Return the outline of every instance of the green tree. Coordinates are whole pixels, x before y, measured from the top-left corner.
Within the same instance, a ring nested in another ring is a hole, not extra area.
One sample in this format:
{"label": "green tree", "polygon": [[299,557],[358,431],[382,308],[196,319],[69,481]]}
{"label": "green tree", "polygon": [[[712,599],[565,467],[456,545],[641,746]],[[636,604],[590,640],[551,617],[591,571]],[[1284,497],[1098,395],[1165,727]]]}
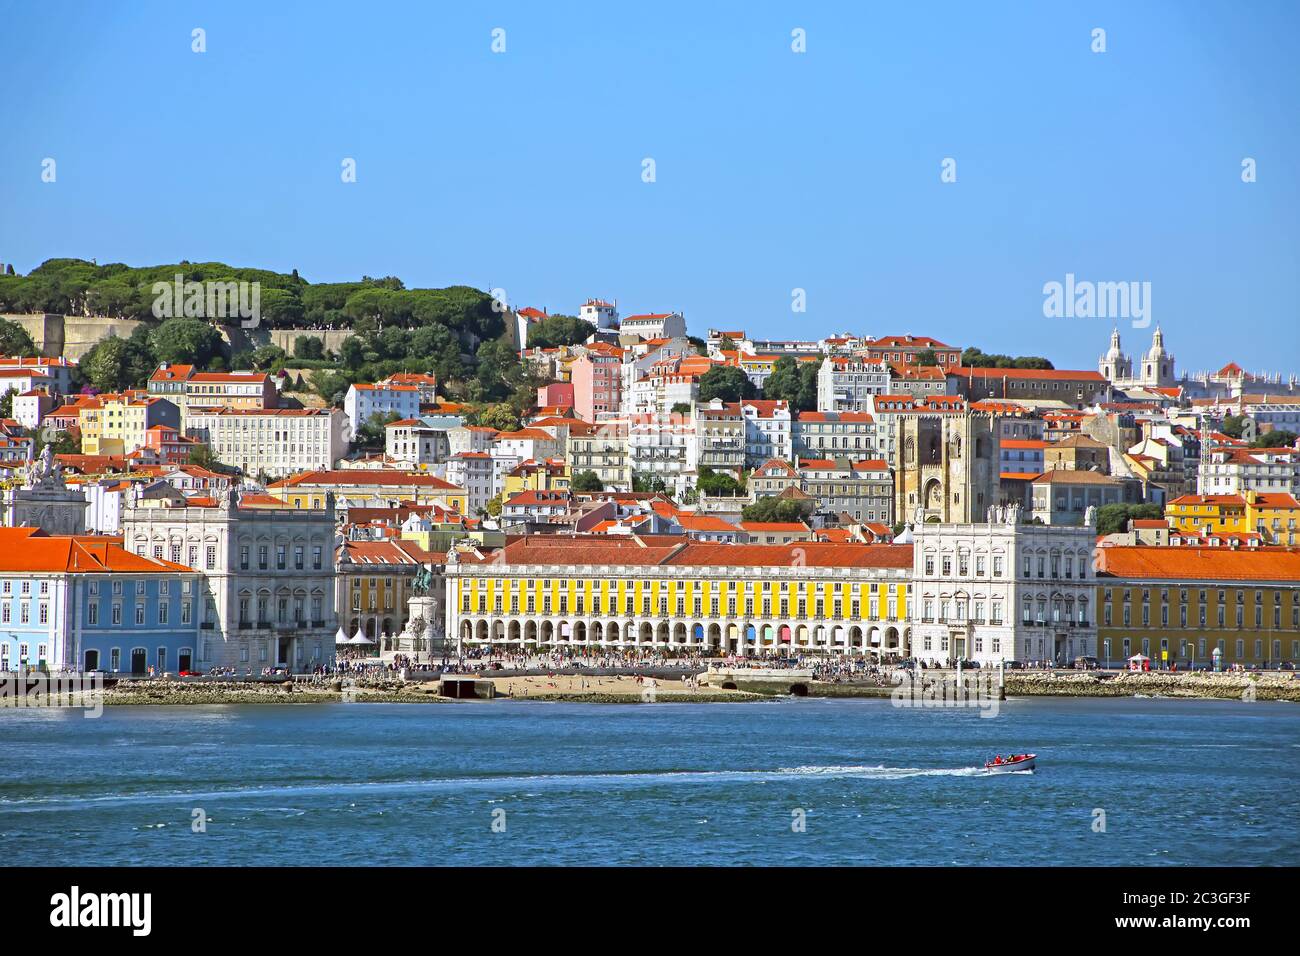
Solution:
{"label": "green tree", "polygon": [[746,486],[742,475],[742,480],[738,481],[729,474],[717,472],[707,466],[701,466],[698,471],[696,489],[703,494],[711,496],[733,496],[744,495]]}
{"label": "green tree", "polygon": [[516,411],[510,404],[502,402],[488,405],[482,408],[477,415],[478,424],[484,427],[491,428],[501,431],[514,431],[520,428],[520,419]]}
{"label": "green tree", "polygon": [[321,360],[324,356],[324,345],[322,340],[314,336],[302,335],[296,337],[294,343],[294,357],[309,360]]}
{"label": "green tree", "polygon": [[1298,436],[1296,432],[1280,429],[1275,429],[1258,435],[1248,443],[1251,448],[1282,448],[1294,445]]}
{"label": "green tree", "polygon": [[222,353],[224,344],[221,336],[214,326],[205,320],[194,318],[172,318],[164,321],[150,332],[148,338],[149,347],[156,361],[177,364],[192,364],[200,369],[206,369],[212,358]]}
{"label": "green tree", "polygon": [[401,416],[396,412],[390,411],[386,413],[375,412],[362,425],[353,439],[353,445],[370,450],[379,450],[385,448],[387,424],[401,420]]}
{"label": "green tree", "polygon": [[13,417],[13,400],[18,393],[16,388],[9,388],[4,391],[0,398],[0,418],[8,419]]}
{"label": "green tree", "polygon": [[1097,534],[1110,534],[1125,531],[1131,519],[1159,519],[1164,517],[1163,507],[1157,504],[1109,504],[1101,507],[1097,514]]}
{"label": "green tree", "polygon": [[756,391],[753,384],[743,370],[734,366],[714,366],[700,376],[698,397],[701,404],[718,398],[724,402],[733,403],[754,397]]}
{"label": "green tree", "polygon": [[1247,419],[1245,415],[1229,415],[1224,418],[1219,430],[1230,437],[1240,439],[1243,433]]}
{"label": "green tree", "polygon": [[676,402],[671,406],[671,411],[673,414],[684,415],[689,415],[691,412],[691,404],[688,402]]}
{"label": "green tree", "polygon": [[933,349],[923,349],[915,355],[914,364],[921,366],[933,366],[938,364],[938,357],[936,353]]}
{"label": "green tree", "polygon": [[667,487],[663,477],[652,473],[633,472],[633,491],[639,493],[666,493]]}
{"label": "green tree", "polygon": [[528,326],[527,347],[550,348],[575,345],[584,342],[594,334],[596,329],[592,323],[571,315],[555,314]]}
{"label": "green tree", "polygon": [[283,367],[286,357],[285,351],[277,345],[267,344],[254,350],[251,356],[251,363],[254,369],[261,371],[277,371]]}
{"label": "green tree", "polygon": [[793,408],[797,406],[800,388],[800,380],[798,366],[793,357],[783,356],[774,364],[773,369],[765,381],[763,392],[765,398],[771,400],[785,400]]}
{"label": "green tree", "polygon": [[226,467],[219,460],[211,446],[206,443],[198,443],[191,449],[188,459],[189,464],[212,471],[220,470]]}
{"label": "green tree", "polygon": [[78,454],[81,450],[79,442],[65,431],[56,431],[54,435],[47,439],[43,428],[36,431],[34,442],[34,456],[39,457],[42,453],[46,445],[51,445],[53,455]]}
{"label": "green tree", "polygon": [[311,389],[331,406],[337,406],[341,405],[352,382],[345,374],[324,370],[319,370],[312,373],[308,378]]}
{"label": "green tree", "polygon": [[[147,332],[143,335],[134,334],[128,339],[113,337],[99,341],[83,358],[80,365],[82,376],[99,391],[120,391],[124,389],[143,387],[157,363],[147,343],[148,337]],[[143,331],[145,327],[141,326],[136,333]]]}
{"label": "green tree", "polygon": [[36,347],[31,337],[22,326],[9,320],[0,318],[0,354],[11,356],[31,356],[37,353]]}
{"label": "green tree", "polygon": [[782,499],[775,496],[764,496],[742,509],[742,517],[743,521],[766,522],[793,522],[805,520],[812,512],[812,501],[802,502],[791,499]]}
{"label": "green tree", "polygon": [[595,472],[590,470],[584,470],[576,473],[572,478],[570,484],[570,490],[576,493],[584,493],[599,492],[604,490],[604,486]]}

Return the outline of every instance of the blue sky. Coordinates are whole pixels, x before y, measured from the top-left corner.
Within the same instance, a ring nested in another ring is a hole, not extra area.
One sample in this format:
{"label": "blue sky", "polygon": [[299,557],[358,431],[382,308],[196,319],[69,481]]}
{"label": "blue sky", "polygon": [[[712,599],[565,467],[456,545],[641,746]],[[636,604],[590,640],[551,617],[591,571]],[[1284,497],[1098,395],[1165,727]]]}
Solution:
{"label": "blue sky", "polygon": [[[0,3],[4,146],[0,151],[0,259],[25,272],[47,258],[69,256],[142,265],[190,259],[292,270],[315,282],[394,274],[411,286],[504,287],[512,303],[573,312],[586,296],[618,297],[623,313],[682,309],[693,331],[742,328],[753,335],[813,337],[840,330],[879,335],[912,332],[991,351],[1048,355],[1060,366],[1093,368],[1109,337],[1108,319],[1044,319],[1042,285],[1072,273],[1082,280],[1151,282],[1151,311],[1183,368],[1217,367],[1231,358],[1250,368],[1300,372],[1300,194],[1296,173],[1300,155],[1300,5],[1292,2],[956,3],[384,3]],[[1128,350],[1144,349],[1151,335],[1120,324]],[[191,52],[192,28],[206,29],[207,53]],[[356,159],[357,183],[341,183],[341,161]],[[790,311],[793,288],[806,289],[807,313]],[[41,183],[43,158],[57,160],[57,182]],[[1242,158],[1256,159],[1257,182],[1241,182]],[[957,182],[940,182],[941,161],[956,159]],[[806,30],[807,53],[791,52],[792,29]],[[1106,29],[1106,53],[1090,51],[1095,27]],[[493,54],[491,30],[505,29],[506,53]],[[656,182],[642,182],[643,158],[656,160]]]}

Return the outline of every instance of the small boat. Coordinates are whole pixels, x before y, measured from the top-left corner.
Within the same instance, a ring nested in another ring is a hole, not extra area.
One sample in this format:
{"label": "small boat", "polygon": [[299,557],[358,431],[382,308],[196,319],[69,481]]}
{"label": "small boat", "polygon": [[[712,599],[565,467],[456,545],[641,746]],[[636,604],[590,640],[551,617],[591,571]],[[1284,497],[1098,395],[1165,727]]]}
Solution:
{"label": "small boat", "polygon": [[1036,754],[1019,754],[1003,758],[999,757],[985,763],[984,768],[988,773],[1003,773],[1030,770],[1034,769]]}

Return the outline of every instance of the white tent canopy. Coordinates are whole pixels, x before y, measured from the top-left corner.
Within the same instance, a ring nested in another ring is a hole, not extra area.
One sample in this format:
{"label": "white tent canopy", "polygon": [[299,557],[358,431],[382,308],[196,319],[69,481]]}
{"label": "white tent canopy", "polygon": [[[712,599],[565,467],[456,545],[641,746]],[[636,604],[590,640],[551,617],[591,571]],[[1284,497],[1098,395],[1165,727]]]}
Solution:
{"label": "white tent canopy", "polygon": [[349,640],[345,631],[340,626],[337,631],[335,637],[335,641],[336,645],[347,644]]}

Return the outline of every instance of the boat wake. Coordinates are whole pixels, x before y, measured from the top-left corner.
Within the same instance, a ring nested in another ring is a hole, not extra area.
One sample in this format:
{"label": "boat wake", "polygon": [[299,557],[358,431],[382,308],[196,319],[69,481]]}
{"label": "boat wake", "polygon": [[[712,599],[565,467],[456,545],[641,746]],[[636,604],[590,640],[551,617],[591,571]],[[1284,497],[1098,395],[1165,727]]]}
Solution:
{"label": "boat wake", "polygon": [[585,789],[594,786],[644,787],[658,785],[736,783],[764,783],[811,777],[822,779],[837,778],[888,781],[919,777],[982,777],[987,775],[981,767],[930,768],[842,765],[815,765],[763,770],[699,770],[592,772],[561,774],[512,774],[381,781],[329,781],[221,789],[149,791],[72,796],[0,798],[0,813],[55,811],[137,805],[186,803],[199,799],[211,801],[244,800],[248,801],[279,800],[292,796],[343,796],[350,800],[369,794],[479,790],[499,791],[520,788]]}

